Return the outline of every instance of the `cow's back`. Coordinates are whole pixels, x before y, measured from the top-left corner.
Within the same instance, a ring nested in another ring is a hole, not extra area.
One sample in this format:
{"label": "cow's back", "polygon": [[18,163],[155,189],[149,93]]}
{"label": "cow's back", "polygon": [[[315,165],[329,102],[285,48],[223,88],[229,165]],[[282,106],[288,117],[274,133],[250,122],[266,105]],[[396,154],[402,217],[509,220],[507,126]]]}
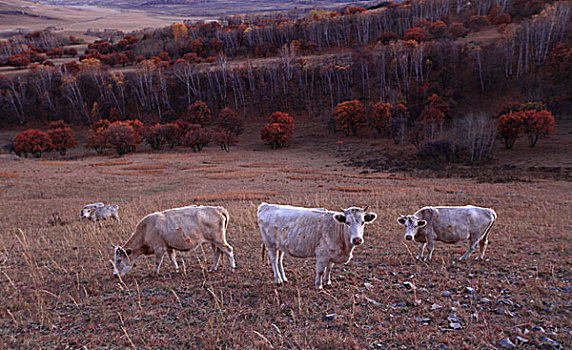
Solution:
{"label": "cow's back", "polygon": [[209,241],[216,241],[218,236],[225,234],[226,224],[228,220],[228,214],[225,208],[220,207],[198,206],[187,206],[189,207],[176,208],[153,214],[153,230],[166,242],[168,246],[178,250],[188,250],[193,249],[199,244]]}
{"label": "cow's back", "polygon": [[337,224],[332,220],[335,213],[319,208],[303,208],[284,205],[267,204],[263,202],[258,209],[258,223],[260,228],[263,241],[268,244],[297,257],[309,257],[315,255],[315,250],[330,232],[334,228],[331,226]]}
{"label": "cow's back", "polygon": [[417,211],[414,215],[419,218],[427,221],[427,226],[422,230],[425,231],[431,229],[443,242],[456,242],[460,240],[468,239],[471,232],[482,232],[487,229],[496,218],[496,213],[491,209],[473,206],[456,206],[424,207]]}

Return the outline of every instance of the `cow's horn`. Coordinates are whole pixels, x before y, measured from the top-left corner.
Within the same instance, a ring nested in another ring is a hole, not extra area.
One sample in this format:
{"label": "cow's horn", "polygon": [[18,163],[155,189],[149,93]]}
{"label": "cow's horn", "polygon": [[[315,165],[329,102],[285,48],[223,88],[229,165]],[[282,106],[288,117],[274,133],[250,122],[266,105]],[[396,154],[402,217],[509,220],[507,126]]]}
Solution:
{"label": "cow's horn", "polygon": [[363,210],[365,213],[369,208],[369,207],[367,204]]}

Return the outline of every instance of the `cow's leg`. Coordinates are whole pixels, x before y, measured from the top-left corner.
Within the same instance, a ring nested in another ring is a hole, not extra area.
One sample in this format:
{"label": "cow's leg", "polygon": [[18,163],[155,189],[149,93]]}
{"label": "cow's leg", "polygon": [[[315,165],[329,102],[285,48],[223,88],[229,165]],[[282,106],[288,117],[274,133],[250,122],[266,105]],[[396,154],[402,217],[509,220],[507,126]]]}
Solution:
{"label": "cow's leg", "polygon": [[416,260],[421,260],[423,257],[424,250],[426,245],[426,243],[418,243],[419,250],[418,257],[417,255]]}
{"label": "cow's leg", "polygon": [[155,271],[155,276],[157,276],[159,275],[160,267],[162,263],[163,257],[166,251],[164,248],[156,248],[154,254],[155,252],[155,260],[156,264]]}
{"label": "cow's leg", "polygon": [[424,260],[426,262],[430,261],[432,257],[432,255],[434,248],[434,240],[432,239],[427,239],[427,246],[428,252]]}
{"label": "cow's leg", "polygon": [[476,259],[477,260],[484,260],[484,254],[485,254],[488,243],[488,237],[485,236],[482,240],[479,241],[480,254],[479,255]]}
{"label": "cow's leg", "polygon": [[315,285],[317,289],[323,289],[323,278],[328,264],[327,260],[326,260],[322,258],[317,258],[316,263],[316,276]]}
{"label": "cow's leg", "polygon": [[210,244],[212,245],[213,253],[213,264],[211,268],[208,270],[211,272],[216,270],[218,266],[219,262],[219,259],[222,253],[222,251],[218,248],[216,244]]}
{"label": "cow's leg", "polygon": [[172,249],[168,249],[167,252],[174,266],[176,271],[178,272],[179,271],[179,267],[177,262],[176,259],[176,251]]}
{"label": "cow's leg", "polygon": [[333,262],[329,262],[325,270],[324,278],[326,287],[327,286],[331,286],[331,273],[334,266],[334,264]]}
{"label": "cow's leg", "polygon": [[118,226],[120,226],[121,222],[120,218],[119,217],[115,212],[113,215],[113,217],[117,222]]}
{"label": "cow's leg", "polygon": [[288,282],[288,280],[285,275],[283,265],[283,260],[285,253],[279,250],[278,250],[277,254],[277,258],[278,258],[277,264],[281,278],[284,283]]}
{"label": "cow's leg", "polygon": [[275,247],[271,247],[267,246],[267,251],[269,259],[273,269],[275,282],[277,285],[281,285],[283,282],[279,271],[277,254],[278,256],[278,251]]}
{"label": "cow's leg", "polygon": [[475,235],[471,233],[469,243],[469,247],[467,251],[464,255],[459,258],[459,262],[460,261],[466,260],[469,257],[472,252],[476,247],[480,240],[476,240],[473,238]]}

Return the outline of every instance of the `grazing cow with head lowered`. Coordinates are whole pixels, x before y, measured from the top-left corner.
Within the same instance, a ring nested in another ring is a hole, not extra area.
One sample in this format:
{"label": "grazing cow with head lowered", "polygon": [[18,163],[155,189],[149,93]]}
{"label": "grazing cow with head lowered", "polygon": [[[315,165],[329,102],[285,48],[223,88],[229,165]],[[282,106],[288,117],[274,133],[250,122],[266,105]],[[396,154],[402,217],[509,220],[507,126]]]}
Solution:
{"label": "grazing cow with head lowered", "polygon": [[133,234],[124,245],[115,247],[114,258],[114,275],[123,276],[132,269],[135,260],[140,256],[154,254],[156,263],[155,274],[158,275],[164,254],[168,254],[178,272],[178,266],[176,259],[175,251],[187,251],[196,249],[204,243],[211,243],[214,254],[214,261],[210,271],[216,270],[220,256],[224,253],[228,256],[231,270],[235,268],[233,248],[226,242],[226,234],[229,218],[227,210],[219,206],[197,206],[193,205],[149,214],[139,221]]}
{"label": "grazing cow with head lowered", "polygon": [[378,217],[374,212],[366,213],[368,207],[364,208],[351,207],[340,212],[329,211],[321,208],[306,208],[282,205],[262,203],[258,208],[258,222],[263,243],[263,252],[266,247],[273,268],[275,283],[279,285],[288,281],[284,273],[283,264],[284,253],[300,258],[316,257],[316,276],[315,285],[318,289],[322,289],[324,284],[331,285],[331,271],[335,263],[348,263],[351,259],[354,248],[364,242],[363,236],[364,225],[372,222]]}
{"label": "grazing cow with head lowered", "polygon": [[101,207],[105,206],[104,205],[103,203],[99,202],[98,203],[94,203],[85,205],[82,209],[80,215],[80,221],[83,221],[84,218],[87,218],[88,213],[90,209]]}
{"label": "grazing cow with head lowered", "polygon": [[[119,206],[114,204],[109,204],[100,207],[90,208],[84,210],[84,217],[94,222],[108,219],[113,217],[117,222],[119,226],[121,222],[118,212]],[[100,227],[102,225],[100,221],[99,223]]]}
{"label": "grazing cow with head lowered", "polygon": [[469,247],[467,251],[459,260],[465,260],[475,248],[478,243],[480,246],[480,254],[477,258],[477,260],[483,259],[488,242],[488,235],[493,225],[497,218],[497,215],[493,209],[478,207],[469,205],[467,206],[457,206],[449,207],[445,206],[431,207],[424,207],[415,212],[413,215],[401,216],[397,219],[398,223],[406,227],[405,240],[414,240],[419,243],[419,253],[416,259],[423,259],[423,252],[426,245],[428,249],[428,253],[424,260],[426,262],[431,259],[435,241],[439,241],[447,243],[454,243],[469,240]]}

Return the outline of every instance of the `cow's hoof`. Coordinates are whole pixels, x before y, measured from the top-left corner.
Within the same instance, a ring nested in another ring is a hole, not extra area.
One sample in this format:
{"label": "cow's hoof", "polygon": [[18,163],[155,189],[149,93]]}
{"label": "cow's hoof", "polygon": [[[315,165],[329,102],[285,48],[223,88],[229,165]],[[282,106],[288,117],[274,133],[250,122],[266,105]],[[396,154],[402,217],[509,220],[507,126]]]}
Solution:
{"label": "cow's hoof", "polygon": [[283,283],[281,282],[276,282],[274,283],[278,286],[282,286]]}

